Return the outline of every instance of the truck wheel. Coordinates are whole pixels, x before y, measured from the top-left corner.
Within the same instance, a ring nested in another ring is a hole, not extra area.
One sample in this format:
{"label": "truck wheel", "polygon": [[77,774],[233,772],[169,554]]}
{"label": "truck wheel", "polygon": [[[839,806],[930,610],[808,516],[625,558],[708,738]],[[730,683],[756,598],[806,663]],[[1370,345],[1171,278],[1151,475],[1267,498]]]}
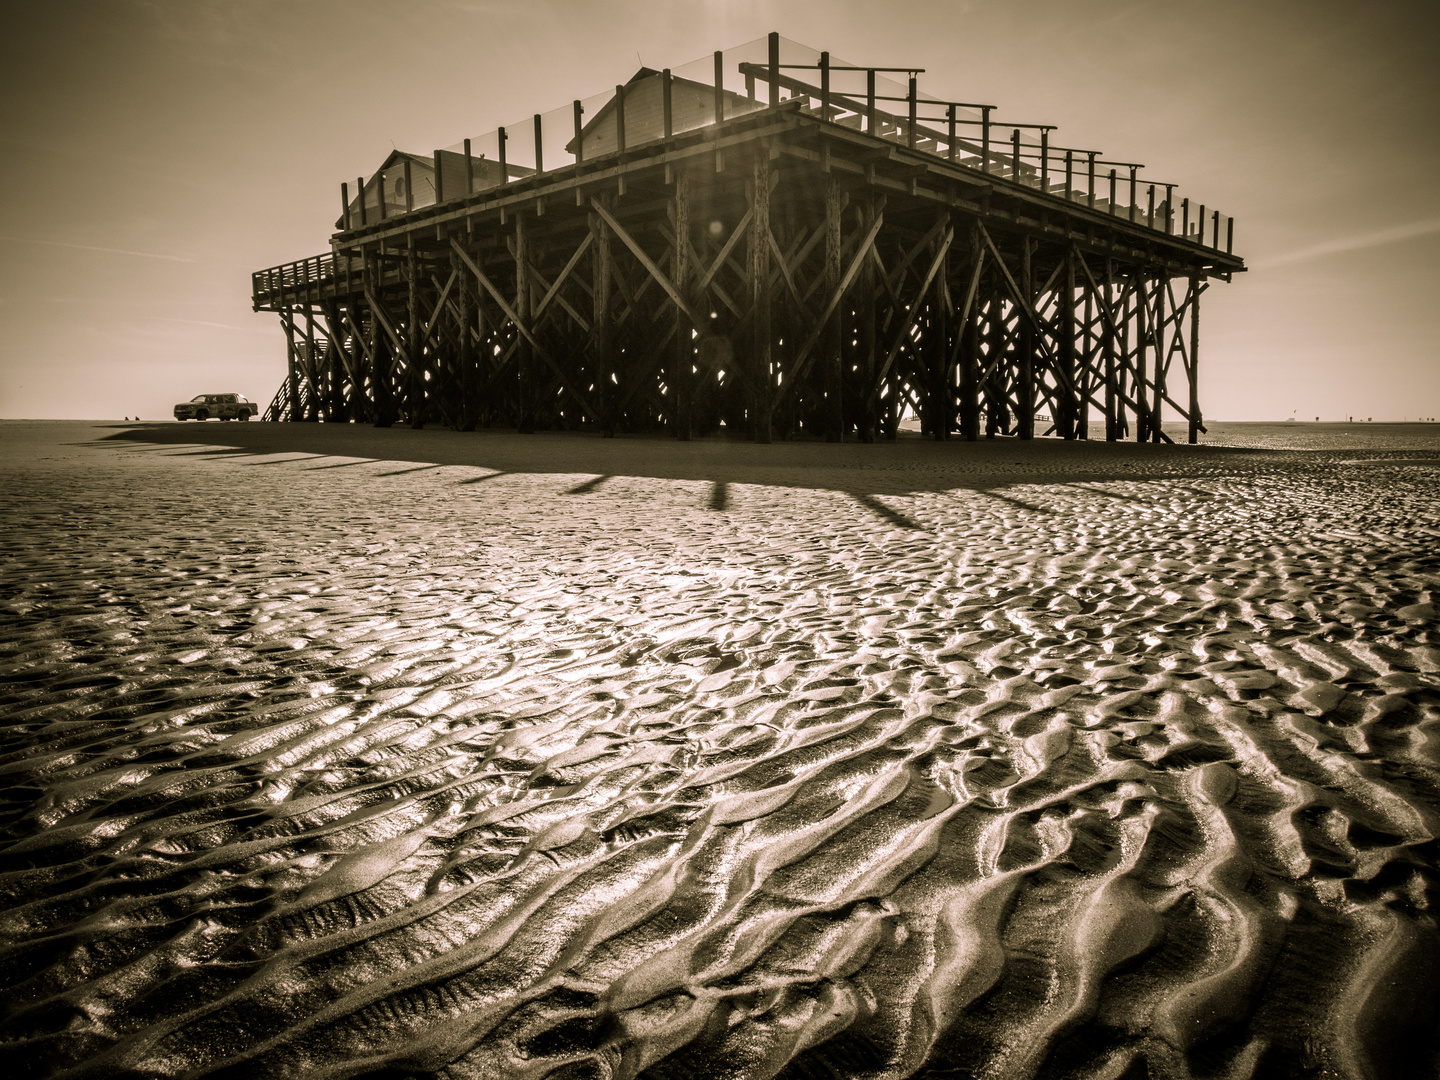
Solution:
{"label": "truck wheel", "polygon": [[240,421],[247,421],[250,419],[250,415],[248,411],[242,411],[237,415],[236,419]]}
{"label": "truck wheel", "polygon": [[202,409],[196,411],[195,420],[200,421],[208,421],[209,415],[207,410]]}

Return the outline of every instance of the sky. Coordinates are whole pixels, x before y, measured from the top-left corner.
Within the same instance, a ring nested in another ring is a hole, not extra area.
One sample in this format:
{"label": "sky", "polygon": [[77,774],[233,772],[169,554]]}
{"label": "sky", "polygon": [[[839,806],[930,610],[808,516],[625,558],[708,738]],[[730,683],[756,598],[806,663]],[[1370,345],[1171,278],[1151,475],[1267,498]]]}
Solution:
{"label": "sky", "polygon": [[488,3],[446,0],[0,0],[0,418],[167,418],[174,403],[202,392],[237,391],[267,403],[285,376],[284,339],[276,316],[250,311],[250,272],[327,251],[343,181],[373,172],[393,146],[423,154],[616,85],[644,65],[673,68],[772,31],[861,65],[923,67],[922,87],[940,97],[998,104],[997,117],[1060,125],[1054,141],[1145,163],[1149,174],[1236,218],[1235,248],[1251,269],[1228,284],[1216,280],[1202,301],[1201,401],[1207,419],[1226,420],[1440,417],[1440,7],[1431,0],[1193,0],[1189,3],[1050,0],[701,0],[506,0]]}

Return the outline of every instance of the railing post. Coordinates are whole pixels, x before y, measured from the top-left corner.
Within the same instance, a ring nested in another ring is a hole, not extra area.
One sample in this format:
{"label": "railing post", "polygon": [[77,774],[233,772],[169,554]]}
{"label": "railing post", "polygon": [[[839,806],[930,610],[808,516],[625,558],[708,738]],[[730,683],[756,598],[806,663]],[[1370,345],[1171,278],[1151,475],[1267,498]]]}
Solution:
{"label": "railing post", "polygon": [[779,33],[771,32],[768,36],[768,68],[769,90],[768,100],[770,107],[778,106],[780,89],[779,78]]}
{"label": "railing post", "polygon": [[1233,254],[1233,244],[1234,220],[1231,216],[1227,221],[1227,233],[1226,254]]}
{"label": "railing post", "polygon": [[917,106],[917,81],[915,75],[911,74],[908,80],[908,90],[907,94],[908,108],[907,145],[912,150],[916,143]]}
{"label": "railing post", "polygon": [[1148,226],[1155,229],[1155,185],[1151,184],[1148,189]]}
{"label": "railing post", "polygon": [[617,151],[620,155],[620,159],[623,163],[626,146],[624,87],[617,84],[616,89],[616,111],[615,109],[617,132]]}
{"label": "railing post", "polygon": [[1219,247],[1219,210],[1214,210],[1212,220],[1212,245],[1214,249],[1218,251]]}
{"label": "railing post", "polygon": [[821,88],[821,111],[822,121],[828,122],[830,118],[830,57],[828,51],[821,53],[819,64]]}
{"label": "railing post", "polygon": [[403,162],[403,174],[405,186],[405,208],[407,214],[414,210],[413,184],[411,164],[408,155]]}
{"label": "railing post", "polygon": [[1096,152],[1088,152],[1088,187],[1087,202],[1088,208],[1093,209],[1095,204],[1095,166]]}
{"label": "railing post", "polygon": [[436,206],[444,202],[441,151],[437,149],[433,155],[434,183]]}
{"label": "railing post", "polygon": [[377,190],[379,197],[380,220],[383,222],[388,219],[388,211],[385,190],[385,174],[382,170],[377,176]]}
{"label": "railing post", "polygon": [[1138,167],[1131,165],[1130,172],[1128,220],[1133,223],[1135,218],[1136,203],[1137,197],[1137,175]]}
{"label": "railing post", "polygon": [[534,132],[535,170],[537,174],[543,172],[543,143],[542,120],[541,114],[533,114]]}
{"label": "railing post", "polygon": [[982,106],[982,172],[989,173],[990,169],[989,153],[990,141],[990,106]]}
{"label": "railing post", "polygon": [[1167,235],[1173,235],[1173,183],[1164,185],[1166,190],[1164,206],[1165,210],[1165,230]]}
{"label": "railing post", "polygon": [[342,182],[341,186],[342,206],[342,223],[344,231],[348,232],[351,228],[351,217],[349,205],[348,186],[348,182]]}
{"label": "railing post", "polygon": [[723,122],[724,116],[724,88],[723,81],[724,69],[723,52],[717,50],[714,54],[714,104],[715,120],[717,124]]}
{"label": "railing post", "polygon": [[663,126],[663,137],[669,140],[673,135],[673,119],[672,80],[671,69],[667,68],[661,72]]}
{"label": "railing post", "polygon": [[875,69],[867,69],[867,92],[866,133],[872,135],[876,134],[877,121],[875,99]]}
{"label": "railing post", "polygon": [[583,126],[583,107],[579,99],[574,99],[573,104],[574,134],[575,144],[575,163],[578,165],[583,163],[583,140],[582,136]]}
{"label": "railing post", "polygon": [[1182,238],[1189,239],[1189,203],[1188,198],[1182,199]]}
{"label": "railing post", "polygon": [[467,196],[474,194],[473,179],[473,164],[471,144],[471,140],[467,137],[464,141],[465,185],[465,191]]}
{"label": "railing post", "polygon": [[363,177],[357,177],[357,201],[359,208],[360,225],[363,227],[367,225],[367,212],[365,202],[365,190]]}
{"label": "railing post", "polygon": [[1116,169],[1109,169],[1109,213],[1113,216],[1116,212],[1115,206],[1116,192]]}
{"label": "railing post", "polygon": [[953,162],[956,157],[956,105],[952,103],[947,106],[947,137],[948,141],[947,152],[948,160]]}
{"label": "railing post", "polygon": [[1020,131],[1017,127],[1012,130],[1012,179],[1018,183],[1020,179]]}
{"label": "railing post", "polygon": [[1204,242],[1205,218],[1205,207],[1202,203],[1199,207],[1197,217],[1197,235],[1196,240],[1197,244],[1203,246]]}
{"label": "railing post", "polygon": [[504,126],[497,128],[498,142],[498,161],[501,171],[501,181],[502,185],[508,182],[508,169],[506,157],[506,149],[507,135]]}
{"label": "railing post", "polygon": [[1065,155],[1065,177],[1064,184],[1065,198],[1067,202],[1072,200],[1073,162],[1073,151],[1067,149]]}
{"label": "railing post", "polygon": [[1048,129],[1042,127],[1041,134],[1041,143],[1040,186],[1042,192],[1048,194]]}

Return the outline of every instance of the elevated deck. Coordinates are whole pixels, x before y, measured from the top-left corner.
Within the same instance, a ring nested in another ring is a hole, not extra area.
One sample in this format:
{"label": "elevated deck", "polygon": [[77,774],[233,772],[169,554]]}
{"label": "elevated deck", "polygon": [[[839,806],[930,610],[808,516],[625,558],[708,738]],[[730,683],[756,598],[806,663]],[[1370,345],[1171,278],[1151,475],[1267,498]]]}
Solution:
{"label": "elevated deck", "polygon": [[[255,273],[254,308],[280,313],[290,341],[290,377],[270,409],[273,418],[594,428],[608,432],[665,426],[681,438],[723,426],[765,440],[778,433],[870,440],[913,413],[935,437],[1047,433],[1084,438],[1099,421],[1107,438],[1161,439],[1162,409],[1188,419],[1192,440],[1203,425],[1198,400],[1198,306],[1209,279],[1243,271],[1230,220],[1175,196],[1175,184],[1141,183],[1138,167],[1050,145],[1050,128],[994,122],[991,108],[922,98],[912,73],[903,96],[886,94],[878,70],[832,65],[824,53],[791,65],[773,34],[764,65],[741,58],[732,73],[748,83],[743,94],[727,86],[725,56],[717,53],[709,122],[697,123],[696,78],[643,70],[598,106],[575,102],[568,160],[547,170],[546,116],[534,117],[531,161],[475,157],[471,149],[435,152],[426,202],[413,155],[399,155],[350,196],[347,184],[331,253]],[[836,89],[841,73],[866,79],[864,97]]]}

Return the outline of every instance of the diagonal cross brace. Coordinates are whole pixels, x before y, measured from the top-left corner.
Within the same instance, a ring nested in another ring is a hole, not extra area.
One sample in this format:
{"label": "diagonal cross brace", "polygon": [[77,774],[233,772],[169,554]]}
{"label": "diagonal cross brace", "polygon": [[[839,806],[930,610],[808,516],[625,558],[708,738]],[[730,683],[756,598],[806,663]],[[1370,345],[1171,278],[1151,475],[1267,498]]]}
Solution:
{"label": "diagonal cross brace", "polygon": [[669,295],[674,302],[694,324],[700,325],[704,323],[670,280],[650,258],[639,245],[605,208],[599,200],[592,198],[592,207],[645,268],[651,276]]}

